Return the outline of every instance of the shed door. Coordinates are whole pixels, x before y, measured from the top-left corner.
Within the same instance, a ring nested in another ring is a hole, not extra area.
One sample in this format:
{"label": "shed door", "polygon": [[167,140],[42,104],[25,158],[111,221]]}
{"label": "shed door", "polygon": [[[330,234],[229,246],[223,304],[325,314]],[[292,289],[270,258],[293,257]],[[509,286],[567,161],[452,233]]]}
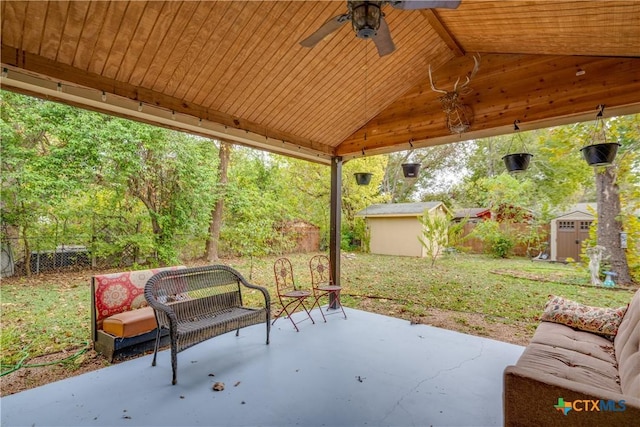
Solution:
{"label": "shed door", "polygon": [[589,237],[589,231],[592,221],[588,220],[559,220],[557,223],[557,261],[564,261],[567,257],[577,261],[580,257],[582,242]]}

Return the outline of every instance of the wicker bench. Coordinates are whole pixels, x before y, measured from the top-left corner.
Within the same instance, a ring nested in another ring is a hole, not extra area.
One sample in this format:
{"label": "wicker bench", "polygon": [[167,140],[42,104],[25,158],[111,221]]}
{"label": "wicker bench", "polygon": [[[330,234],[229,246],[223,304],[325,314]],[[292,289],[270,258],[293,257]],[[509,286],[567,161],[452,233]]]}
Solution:
{"label": "wicker bench", "polygon": [[[147,301],[155,312],[158,328],[153,361],[151,365],[155,367],[159,341],[163,330],[169,330],[171,346],[171,359],[173,375],[172,384],[177,383],[177,353],[199,343],[219,335],[235,330],[237,336],[241,328],[265,322],[266,328],[266,343],[269,344],[270,322],[270,296],[265,288],[248,283],[241,274],[228,266],[220,265],[213,265],[160,272],[149,279],[145,286],[144,294]],[[264,298],[264,306],[257,308],[243,306],[242,292],[244,288],[259,290]]]}

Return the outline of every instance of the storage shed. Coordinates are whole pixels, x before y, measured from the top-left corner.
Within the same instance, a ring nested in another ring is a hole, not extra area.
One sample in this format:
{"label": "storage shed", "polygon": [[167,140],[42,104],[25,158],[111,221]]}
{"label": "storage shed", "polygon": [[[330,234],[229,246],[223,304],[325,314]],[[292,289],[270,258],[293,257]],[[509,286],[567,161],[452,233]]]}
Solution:
{"label": "storage shed", "polygon": [[575,260],[579,260],[583,241],[589,238],[589,230],[592,223],[595,219],[595,215],[597,211],[597,203],[582,203],[572,206],[562,213],[550,221],[550,260],[563,262],[568,258]]}
{"label": "storage shed", "polygon": [[421,234],[423,227],[419,220],[426,211],[430,215],[445,215],[450,212],[442,202],[418,202],[414,203],[378,204],[371,205],[357,213],[356,216],[365,218],[370,234],[370,253],[375,254],[423,257],[427,255],[425,250],[418,239]]}
{"label": "storage shed", "polygon": [[288,221],[280,225],[279,230],[283,235],[292,238],[294,245],[289,252],[294,253],[301,253],[316,252],[320,250],[320,228],[317,226],[306,221],[298,219],[299,220]]}

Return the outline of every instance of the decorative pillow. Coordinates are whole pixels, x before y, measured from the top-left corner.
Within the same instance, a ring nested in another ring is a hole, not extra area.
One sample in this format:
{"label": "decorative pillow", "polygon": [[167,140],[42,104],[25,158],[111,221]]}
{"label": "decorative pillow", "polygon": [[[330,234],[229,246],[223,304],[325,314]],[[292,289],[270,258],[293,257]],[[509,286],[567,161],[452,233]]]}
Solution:
{"label": "decorative pillow", "polygon": [[577,329],[609,337],[615,337],[623,317],[627,310],[627,306],[616,308],[604,308],[588,306],[559,296],[550,295],[549,300],[546,304],[541,320],[546,321],[563,324]]}

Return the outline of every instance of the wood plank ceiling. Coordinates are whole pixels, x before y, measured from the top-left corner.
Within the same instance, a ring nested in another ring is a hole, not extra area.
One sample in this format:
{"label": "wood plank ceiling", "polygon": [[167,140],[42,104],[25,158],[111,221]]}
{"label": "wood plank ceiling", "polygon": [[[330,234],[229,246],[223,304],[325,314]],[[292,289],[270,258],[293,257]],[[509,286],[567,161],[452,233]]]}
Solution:
{"label": "wood plank ceiling", "polygon": [[[640,113],[640,1],[555,1],[463,0],[457,9],[402,11],[385,4],[383,8],[397,51],[380,58],[372,42],[356,38],[349,22],[310,50],[298,44],[329,18],[346,12],[346,2],[308,1],[5,1],[1,4],[3,88],[39,96],[114,114],[320,162],[328,162],[332,156],[352,157],[445,143],[510,132],[517,118],[523,130],[594,119],[597,104],[606,104],[608,114]],[[457,78],[467,76],[473,65],[473,54],[480,54],[480,68],[461,101],[473,107],[475,118],[470,131],[461,135],[448,132],[437,92],[431,91],[428,70],[430,65],[437,87],[451,90]]]}

